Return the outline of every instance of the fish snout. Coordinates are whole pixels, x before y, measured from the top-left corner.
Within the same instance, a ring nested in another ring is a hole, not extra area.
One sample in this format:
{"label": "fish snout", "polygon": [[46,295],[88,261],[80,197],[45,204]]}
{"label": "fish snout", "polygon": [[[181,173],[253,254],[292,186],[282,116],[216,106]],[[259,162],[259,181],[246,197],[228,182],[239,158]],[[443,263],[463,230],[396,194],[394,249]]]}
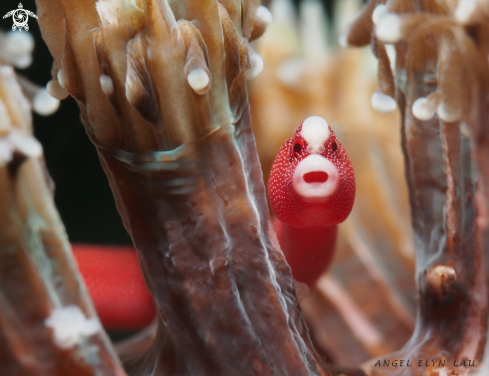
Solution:
{"label": "fish snout", "polygon": [[300,161],[295,169],[293,176],[293,187],[296,193],[306,202],[322,202],[327,201],[330,196],[335,192],[338,184],[339,176],[338,170],[334,164],[326,158],[320,155],[313,154]]}

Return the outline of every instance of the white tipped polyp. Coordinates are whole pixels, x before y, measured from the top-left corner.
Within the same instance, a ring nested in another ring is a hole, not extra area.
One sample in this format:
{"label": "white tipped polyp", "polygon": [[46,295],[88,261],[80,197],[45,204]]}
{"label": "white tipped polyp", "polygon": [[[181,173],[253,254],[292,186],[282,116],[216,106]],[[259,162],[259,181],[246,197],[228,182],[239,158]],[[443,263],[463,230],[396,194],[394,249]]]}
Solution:
{"label": "white tipped polyp", "polygon": [[[337,169],[331,161],[320,155],[316,154],[313,154],[300,161],[296,168],[293,175],[293,187],[296,193],[306,202],[325,202],[336,190],[339,178],[339,174]],[[325,172],[328,176],[328,179],[324,182],[317,182],[309,183],[304,180],[304,175],[310,172],[316,172],[319,171]]]}
{"label": "white tipped polyp", "polygon": [[475,0],[460,0],[457,7],[455,11],[455,17],[457,21],[463,24],[465,24],[469,22],[473,15],[477,7],[477,1]]}
{"label": "white tipped polyp", "polygon": [[101,88],[105,95],[108,96],[112,95],[114,91],[114,84],[112,79],[110,76],[106,75],[102,74],[99,79],[100,81]]}
{"label": "white tipped polyp", "polygon": [[261,5],[257,8],[256,14],[256,18],[260,20],[264,25],[269,25],[273,20],[273,18],[271,13],[265,6]]}
{"label": "white tipped polyp", "polygon": [[253,79],[259,75],[263,69],[264,65],[264,63],[262,57],[257,53],[252,53],[250,57],[250,63],[251,67],[250,68],[246,73],[246,78],[249,80]]}
{"label": "white tipped polyp", "polygon": [[62,88],[67,89],[67,79],[66,74],[64,70],[65,69],[60,69],[57,74],[58,83]]}
{"label": "white tipped polyp", "polygon": [[53,114],[59,108],[60,102],[59,100],[50,95],[46,89],[40,89],[35,95],[33,99],[33,108],[36,113],[43,116],[47,116]]}
{"label": "white tipped polyp", "polygon": [[209,76],[205,70],[201,68],[191,70],[187,76],[187,80],[189,84],[195,92],[199,92],[206,88],[209,84],[210,80]]}
{"label": "white tipped polyp", "polygon": [[379,39],[386,43],[395,43],[399,41],[402,37],[401,24],[401,19],[398,15],[394,14],[388,14],[383,16],[376,27],[376,34]]}
{"label": "white tipped polyp", "polygon": [[95,334],[101,331],[101,327],[99,321],[95,318],[86,318],[79,306],[71,305],[61,308],[55,308],[44,322],[45,325],[53,330],[53,342],[60,348],[65,350],[72,348],[81,342],[84,338]]}
{"label": "white tipped polyp", "polygon": [[23,134],[19,132],[11,132],[8,138],[11,143],[17,151],[28,157],[33,158],[39,158],[42,154],[42,147],[40,143],[32,136]]}
{"label": "white tipped polyp", "polygon": [[59,100],[62,100],[66,98],[69,94],[66,89],[65,89],[60,85],[58,81],[54,80],[50,80],[46,86],[46,88],[49,94],[53,97]]}
{"label": "white tipped polyp", "polygon": [[419,98],[413,103],[412,108],[413,115],[418,119],[424,121],[431,119],[434,115],[436,111],[436,105],[429,102],[428,98],[422,97],[420,98]]}
{"label": "white tipped polyp", "polygon": [[5,46],[6,50],[5,49],[6,54],[16,56],[20,56],[32,53],[34,46],[34,40],[32,36],[29,32],[16,32],[11,31],[7,33]]}
{"label": "white tipped polyp", "polygon": [[32,60],[32,55],[29,53],[19,56],[13,57],[11,63],[16,67],[20,69],[24,69],[28,67],[32,64],[33,58]]}
{"label": "white tipped polyp", "polygon": [[389,14],[387,7],[385,4],[378,4],[375,8],[372,14],[372,19],[374,24],[377,25],[378,25],[382,18]]}
{"label": "white tipped polyp", "polygon": [[390,113],[394,111],[396,109],[397,105],[395,99],[387,95],[382,93],[377,92],[372,95],[371,100],[372,107],[378,112],[383,113]]}
{"label": "white tipped polyp", "polygon": [[461,113],[461,109],[459,108],[451,108],[448,106],[443,102],[442,102],[438,105],[437,109],[437,113],[440,119],[441,119],[445,122],[454,122],[460,119]]}

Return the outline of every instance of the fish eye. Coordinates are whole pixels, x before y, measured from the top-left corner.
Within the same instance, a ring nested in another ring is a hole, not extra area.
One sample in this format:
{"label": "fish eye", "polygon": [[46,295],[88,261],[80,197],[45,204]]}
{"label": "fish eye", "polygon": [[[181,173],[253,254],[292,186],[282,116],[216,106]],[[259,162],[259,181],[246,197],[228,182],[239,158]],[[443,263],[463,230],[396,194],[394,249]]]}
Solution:
{"label": "fish eye", "polygon": [[294,146],[294,152],[298,154],[300,153],[302,149],[302,145],[300,143],[296,143]]}
{"label": "fish eye", "polygon": [[338,147],[336,141],[334,141],[332,145],[332,148],[333,152],[336,152]]}

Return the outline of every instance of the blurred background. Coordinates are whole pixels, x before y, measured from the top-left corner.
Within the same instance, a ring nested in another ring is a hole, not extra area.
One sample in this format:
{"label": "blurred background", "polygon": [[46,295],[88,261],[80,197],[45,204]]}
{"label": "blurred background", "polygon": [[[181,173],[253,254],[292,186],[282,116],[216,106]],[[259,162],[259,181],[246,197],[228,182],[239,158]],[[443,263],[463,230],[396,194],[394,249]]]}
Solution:
{"label": "blurred background", "polygon": [[[407,192],[404,177],[404,166],[400,144],[399,113],[379,114],[372,109],[370,99],[376,88],[377,63],[369,48],[347,49],[339,46],[338,38],[363,5],[362,0],[315,1],[274,0],[265,2],[273,16],[273,21],[262,38],[253,45],[264,60],[264,70],[249,86],[254,130],[266,182],[276,153],[285,140],[291,137],[294,129],[308,116],[319,115],[326,118],[347,151],[354,167],[357,186],[356,202],[350,218],[340,226],[340,236],[333,266],[301,304],[317,349],[327,358],[337,364],[348,366],[357,365],[371,358],[399,349],[408,339],[414,327],[415,307],[414,258]],[[56,186],[55,201],[72,243],[130,245],[131,241],[124,229],[94,147],[86,136],[75,100],[68,98],[62,102],[58,111],[47,117],[34,115],[34,134],[43,144],[47,166]],[[42,87],[51,79],[52,58],[41,37],[37,21],[31,18],[29,24],[35,43],[32,65],[17,72]],[[17,0],[5,0],[0,3],[1,15],[18,7]],[[24,0],[23,7],[36,12],[34,0]],[[11,19],[2,19],[1,30],[8,31],[12,24]],[[389,55],[393,64],[396,56],[391,48]]]}

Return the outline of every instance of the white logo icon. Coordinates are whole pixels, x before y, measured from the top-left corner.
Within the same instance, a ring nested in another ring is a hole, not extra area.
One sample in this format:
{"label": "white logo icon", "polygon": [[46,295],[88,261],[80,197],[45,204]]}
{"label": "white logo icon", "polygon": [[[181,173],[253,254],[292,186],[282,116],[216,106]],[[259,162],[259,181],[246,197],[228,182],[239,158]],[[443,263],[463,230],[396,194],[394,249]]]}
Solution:
{"label": "white logo icon", "polygon": [[12,16],[13,21],[14,25],[12,27],[13,32],[18,28],[21,32],[23,27],[27,31],[29,30],[28,21],[29,16],[33,17],[37,19],[38,18],[36,14],[28,10],[24,9],[22,3],[19,3],[18,8],[9,12],[3,16],[4,19],[8,17]]}

